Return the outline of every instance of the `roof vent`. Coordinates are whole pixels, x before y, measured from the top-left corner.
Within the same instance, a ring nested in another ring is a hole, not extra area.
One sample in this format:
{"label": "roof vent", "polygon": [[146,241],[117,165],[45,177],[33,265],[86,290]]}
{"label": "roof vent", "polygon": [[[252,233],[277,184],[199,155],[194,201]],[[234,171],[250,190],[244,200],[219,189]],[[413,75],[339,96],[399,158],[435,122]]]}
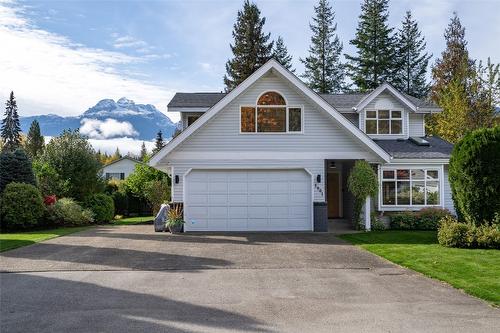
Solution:
{"label": "roof vent", "polygon": [[429,142],[423,138],[417,137],[410,137],[410,140],[414,143],[419,146],[430,146]]}

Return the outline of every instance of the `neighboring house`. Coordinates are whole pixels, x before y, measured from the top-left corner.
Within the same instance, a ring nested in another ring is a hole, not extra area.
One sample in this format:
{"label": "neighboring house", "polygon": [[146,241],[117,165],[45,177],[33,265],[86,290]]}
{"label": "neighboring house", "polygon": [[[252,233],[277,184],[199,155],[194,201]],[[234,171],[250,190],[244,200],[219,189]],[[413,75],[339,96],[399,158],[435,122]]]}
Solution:
{"label": "neighboring house", "polygon": [[[442,111],[437,106],[404,94],[385,83],[370,93],[323,95],[316,94],[299,79],[274,60],[270,60],[230,93],[177,93],[168,105],[168,112],[180,112],[184,130],[151,159],[150,165],[171,174],[173,179],[172,200],[184,204],[185,231],[261,231],[326,230],[328,218],[352,218],[353,199],[347,188],[347,179],[355,160],[366,160],[373,165],[378,174],[380,189],[376,198],[367,199],[365,209],[384,211],[418,210],[424,207],[442,207],[453,210],[448,177],[448,164],[452,145],[437,137],[425,137],[424,115]],[[370,229],[370,214],[364,214],[366,226]]]}
{"label": "neighboring house", "polygon": [[103,178],[107,180],[114,179],[119,180],[123,180],[129,176],[135,169],[135,166],[141,162],[127,156],[125,156],[106,165],[101,169]]}

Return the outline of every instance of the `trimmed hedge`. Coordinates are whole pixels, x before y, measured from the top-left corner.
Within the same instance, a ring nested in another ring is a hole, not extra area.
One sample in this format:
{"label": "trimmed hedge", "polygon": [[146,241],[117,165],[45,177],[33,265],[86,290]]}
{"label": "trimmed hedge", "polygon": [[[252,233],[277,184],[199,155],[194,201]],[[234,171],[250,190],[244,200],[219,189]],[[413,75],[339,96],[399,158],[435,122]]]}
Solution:
{"label": "trimmed hedge", "polygon": [[451,214],[448,210],[440,208],[433,208],[424,208],[417,212],[406,211],[392,215],[390,225],[391,229],[402,230],[437,230],[439,226],[441,219],[448,216],[451,216]]}
{"label": "trimmed hedge", "polygon": [[0,218],[2,228],[13,230],[18,229],[26,229],[31,227],[35,227],[39,224],[44,213],[43,199],[39,190],[34,186],[30,184],[11,182],[5,188],[2,194],[0,202]]}
{"label": "trimmed hedge", "polygon": [[484,224],[477,226],[471,223],[462,223],[450,216],[449,216],[442,219],[438,234],[438,241],[440,245],[448,247],[467,248],[473,248],[500,249],[500,226],[498,223]]}
{"label": "trimmed hedge", "polygon": [[110,222],[114,218],[115,212],[115,208],[113,199],[111,196],[104,194],[95,194],[86,199],[85,206],[90,209],[93,213],[94,217],[94,221],[98,223],[103,223]]}
{"label": "trimmed hedge", "polygon": [[472,132],[467,135],[454,146],[450,159],[449,170],[449,179],[451,187],[453,200],[460,220],[464,220],[469,223],[479,225],[493,220],[495,212],[500,212],[500,174],[499,170],[500,160],[500,125],[493,128],[483,129]]}

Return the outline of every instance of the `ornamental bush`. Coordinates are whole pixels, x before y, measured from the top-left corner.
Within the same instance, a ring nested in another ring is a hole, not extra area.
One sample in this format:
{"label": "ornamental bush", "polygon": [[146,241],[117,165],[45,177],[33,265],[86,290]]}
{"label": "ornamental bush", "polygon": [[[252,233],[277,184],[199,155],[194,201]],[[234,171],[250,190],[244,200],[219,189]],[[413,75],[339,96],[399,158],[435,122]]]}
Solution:
{"label": "ornamental bush", "polygon": [[58,225],[65,225],[74,226],[91,224],[94,220],[92,211],[89,209],[84,209],[76,202],[70,198],[62,198],[53,205],[48,208],[49,214],[49,218],[53,224]]}
{"label": "ornamental bush", "polygon": [[473,224],[479,225],[488,221],[492,221],[496,212],[500,212],[500,174],[499,170],[500,160],[500,125],[493,128],[483,129],[472,132],[467,135],[454,146],[450,159],[449,172],[449,179],[451,187],[454,204],[460,219]]}
{"label": "ornamental bush", "polygon": [[437,230],[439,226],[440,222],[444,217],[451,216],[451,213],[446,209],[435,207],[430,207],[428,208],[424,208],[419,211],[415,212],[408,211],[395,214],[391,216],[391,229],[404,230]]}
{"label": "ornamental bush", "polygon": [[0,216],[2,229],[8,229],[12,230],[19,229],[25,229],[35,227],[39,224],[44,213],[43,199],[39,190],[34,186],[30,184],[11,182],[6,187],[1,196],[0,203]]}
{"label": "ornamental bush", "polygon": [[441,220],[438,235],[438,241],[440,245],[448,247],[469,248],[500,249],[500,225],[494,222],[481,224],[477,226],[471,223],[463,223],[459,222],[451,216],[447,216]]}
{"label": "ornamental bush", "polygon": [[354,221],[357,228],[361,228],[361,217],[360,217],[363,205],[367,197],[371,196],[375,196],[378,190],[378,183],[377,176],[373,169],[368,162],[361,160],[357,160],[348,178],[348,186],[349,190],[353,195],[355,199],[354,202]]}
{"label": "ornamental bush", "polygon": [[115,210],[113,198],[110,195],[102,194],[95,194],[91,196],[86,200],[85,204],[86,208],[90,209],[93,213],[94,217],[94,221],[98,223],[103,223],[110,222],[113,218],[115,214]]}

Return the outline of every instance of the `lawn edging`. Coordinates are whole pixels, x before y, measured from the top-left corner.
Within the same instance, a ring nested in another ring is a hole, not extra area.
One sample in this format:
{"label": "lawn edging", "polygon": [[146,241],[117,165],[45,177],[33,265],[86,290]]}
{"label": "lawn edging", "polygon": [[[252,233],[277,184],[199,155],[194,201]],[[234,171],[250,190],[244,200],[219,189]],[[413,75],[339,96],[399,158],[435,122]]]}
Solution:
{"label": "lawn edging", "polygon": [[340,238],[403,267],[413,270],[431,278],[445,282],[458,289],[462,290],[468,294],[487,301],[496,307],[500,306],[500,263],[500,250],[446,248],[438,244],[435,231],[378,231],[363,233],[339,235]]}

